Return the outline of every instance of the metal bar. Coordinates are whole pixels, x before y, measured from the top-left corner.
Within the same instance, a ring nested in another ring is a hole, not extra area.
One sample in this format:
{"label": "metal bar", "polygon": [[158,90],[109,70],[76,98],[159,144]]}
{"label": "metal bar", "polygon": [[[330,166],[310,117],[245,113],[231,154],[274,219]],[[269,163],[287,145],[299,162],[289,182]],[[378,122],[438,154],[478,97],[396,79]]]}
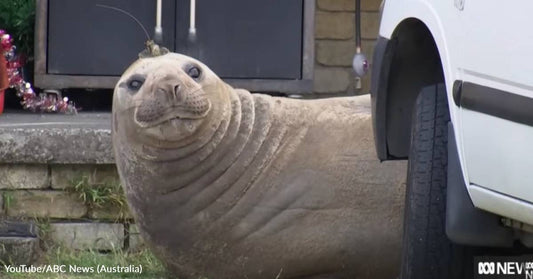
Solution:
{"label": "metal bar", "polygon": [[[36,5],[35,31],[34,50],[35,55],[34,66],[34,71],[35,75],[41,75],[46,74],[47,70],[47,22],[48,4],[48,0],[37,0]],[[40,87],[36,79],[35,82],[35,86]]]}
{"label": "metal bar", "polygon": [[[303,22],[303,40],[302,77],[301,75],[302,80],[313,80],[314,76],[315,50],[315,39],[314,35],[315,25],[315,0],[303,0],[304,7]],[[312,88],[309,89],[312,91]]]}

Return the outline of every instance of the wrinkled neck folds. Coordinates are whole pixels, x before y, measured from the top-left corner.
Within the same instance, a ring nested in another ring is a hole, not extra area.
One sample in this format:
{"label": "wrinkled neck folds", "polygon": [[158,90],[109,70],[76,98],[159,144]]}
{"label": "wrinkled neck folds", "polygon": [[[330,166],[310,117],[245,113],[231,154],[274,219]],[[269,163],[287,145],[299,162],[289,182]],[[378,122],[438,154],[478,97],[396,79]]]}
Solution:
{"label": "wrinkled neck folds", "polygon": [[141,155],[137,159],[150,166],[151,174],[157,174],[150,186],[152,191],[162,194],[168,194],[179,190],[196,192],[203,187],[209,186],[214,188],[221,187],[221,189],[228,187],[244,176],[249,178],[248,182],[252,183],[259,170],[271,159],[275,152],[279,148],[287,129],[275,116],[275,108],[272,97],[261,95],[253,95],[243,90],[234,90],[228,86],[227,90],[229,99],[224,105],[214,104],[213,119],[204,125],[202,131],[185,145],[175,149],[158,149],[144,146]]}

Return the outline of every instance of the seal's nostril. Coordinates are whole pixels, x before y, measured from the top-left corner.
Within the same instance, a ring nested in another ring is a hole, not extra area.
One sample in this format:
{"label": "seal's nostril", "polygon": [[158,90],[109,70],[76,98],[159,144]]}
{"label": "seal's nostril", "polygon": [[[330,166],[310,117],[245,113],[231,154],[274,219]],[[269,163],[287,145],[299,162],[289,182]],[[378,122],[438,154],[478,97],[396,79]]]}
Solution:
{"label": "seal's nostril", "polygon": [[174,92],[174,97],[177,102],[181,102],[182,100],[180,92],[180,85],[178,84],[179,85],[175,85],[174,87],[173,94]]}

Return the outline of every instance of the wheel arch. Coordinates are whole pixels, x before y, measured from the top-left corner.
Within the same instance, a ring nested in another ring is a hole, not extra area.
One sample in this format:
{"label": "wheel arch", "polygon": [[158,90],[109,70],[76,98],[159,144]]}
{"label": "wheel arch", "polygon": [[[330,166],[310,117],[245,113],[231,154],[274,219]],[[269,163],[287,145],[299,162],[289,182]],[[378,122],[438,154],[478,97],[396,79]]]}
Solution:
{"label": "wheel arch", "polygon": [[[453,81],[450,77],[448,57],[444,31],[435,12],[426,1],[407,1],[402,8],[400,1],[387,1],[381,23],[380,33],[374,54],[371,89],[373,121],[376,147],[379,160],[407,159],[409,153],[411,116],[414,103],[418,94],[423,87],[438,83],[444,83],[448,89]],[[453,122],[454,115],[450,110]]]}

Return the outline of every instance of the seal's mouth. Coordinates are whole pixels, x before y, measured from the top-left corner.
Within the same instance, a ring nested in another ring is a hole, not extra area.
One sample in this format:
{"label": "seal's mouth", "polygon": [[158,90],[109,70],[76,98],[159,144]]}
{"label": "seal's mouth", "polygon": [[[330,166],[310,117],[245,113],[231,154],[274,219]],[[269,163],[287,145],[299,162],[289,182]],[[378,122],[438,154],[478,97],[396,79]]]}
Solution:
{"label": "seal's mouth", "polygon": [[170,121],[172,122],[188,120],[195,120],[203,118],[207,115],[211,108],[211,103],[203,90],[167,90],[159,89],[150,97],[140,99],[135,109],[134,118],[136,123],[141,127],[145,128],[157,126]]}
{"label": "seal's mouth", "polygon": [[141,121],[135,120],[138,128],[137,131],[137,136],[155,141],[150,141],[149,145],[156,144],[154,145],[159,146],[161,142],[178,142],[195,134],[204,122],[205,118],[201,115],[192,116],[179,114],[178,112],[174,111],[173,112],[165,115],[153,121]]}
{"label": "seal's mouth", "polygon": [[135,114],[135,118],[136,122],[140,127],[145,128],[149,128],[169,124],[173,126],[177,126],[181,122],[188,122],[202,119],[208,114],[209,108],[201,113],[191,113],[185,110],[179,108],[175,109],[169,108],[168,112],[155,115],[147,114],[142,112],[141,107],[137,107]]}

